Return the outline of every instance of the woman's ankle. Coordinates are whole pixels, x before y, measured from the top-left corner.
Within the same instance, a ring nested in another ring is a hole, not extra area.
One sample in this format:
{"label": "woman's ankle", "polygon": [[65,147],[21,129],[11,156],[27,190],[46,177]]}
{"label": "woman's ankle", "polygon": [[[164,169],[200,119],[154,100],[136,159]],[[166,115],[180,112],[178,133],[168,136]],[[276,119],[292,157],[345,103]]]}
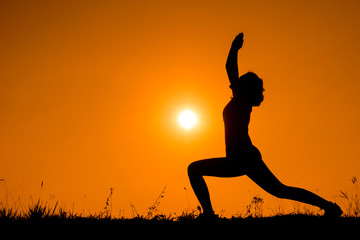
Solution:
{"label": "woman's ankle", "polygon": [[208,211],[203,210],[205,211],[202,213],[204,216],[211,216],[215,215],[214,211],[212,210],[206,210]]}

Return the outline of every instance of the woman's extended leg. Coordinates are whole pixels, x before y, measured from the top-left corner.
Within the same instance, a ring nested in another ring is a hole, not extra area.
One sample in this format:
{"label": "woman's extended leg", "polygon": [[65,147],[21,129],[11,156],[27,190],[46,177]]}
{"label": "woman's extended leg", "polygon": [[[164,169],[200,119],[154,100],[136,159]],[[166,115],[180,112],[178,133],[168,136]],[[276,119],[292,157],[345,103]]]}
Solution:
{"label": "woman's extended leg", "polygon": [[235,166],[234,162],[226,158],[214,158],[210,159],[202,160],[191,163],[188,168],[188,173],[191,185],[203,209],[204,215],[212,215],[214,212],[211,204],[209,192],[203,176],[229,177],[234,177],[244,175],[240,168]]}
{"label": "woman's extended leg", "polygon": [[254,182],[266,191],[271,194],[277,197],[282,198],[299,201],[305,203],[313,205],[323,209],[326,209],[332,206],[332,203],[327,201],[315,194],[309,191],[299,188],[287,186],[281,183],[272,173],[261,159],[257,159],[249,170],[247,174]]}

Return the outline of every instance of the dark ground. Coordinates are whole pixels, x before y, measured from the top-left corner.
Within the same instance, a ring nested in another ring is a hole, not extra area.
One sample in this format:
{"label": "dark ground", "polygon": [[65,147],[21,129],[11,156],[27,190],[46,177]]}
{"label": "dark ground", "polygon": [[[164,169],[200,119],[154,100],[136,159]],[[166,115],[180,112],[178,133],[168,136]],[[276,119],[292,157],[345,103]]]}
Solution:
{"label": "dark ground", "polygon": [[67,219],[53,218],[5,220],[0,220],[0,231],[3,236],[21,237],[22,236],[30,237],[33,235],[37,237],[43,238],[61,237],[83,239],[89,237],[101,236],[102,239],[112,236],[129,239],[130,237],[135,239],[152,237],[161,238],[188,238],[193,239],[198,238],[202,239],[217,236],[222,236],[222,239],[227,238],[248,238],[281,237],[294,239],[299,238],[313,239],[318,238],[323,239],[332,237],[334,239],[338,237],[355,239],[359,238],[360,228],[360,218],[350,217],[343,217],[335,219],[328,219],[323,217],[302,215],[286,215],[260,218],[235,218],[229,219],[221,218],[214,221],[200,221],[196,219],[167,220],[161,219],[157,219],[147,220],[143,218],[123,219],[101,219],[81,218]]}

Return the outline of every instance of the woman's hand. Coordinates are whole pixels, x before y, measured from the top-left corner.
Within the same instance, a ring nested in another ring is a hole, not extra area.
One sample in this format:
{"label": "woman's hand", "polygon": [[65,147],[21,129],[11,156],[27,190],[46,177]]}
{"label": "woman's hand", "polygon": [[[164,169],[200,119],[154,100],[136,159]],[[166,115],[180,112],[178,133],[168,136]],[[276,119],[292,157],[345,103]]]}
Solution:
{"label": "woman's hand", "polygon": [[238,50],[242,48],[244,40],[243,39],[244,34],[242,32],[238,34],[235,38],[232,43],[232,47],[233,47]]}

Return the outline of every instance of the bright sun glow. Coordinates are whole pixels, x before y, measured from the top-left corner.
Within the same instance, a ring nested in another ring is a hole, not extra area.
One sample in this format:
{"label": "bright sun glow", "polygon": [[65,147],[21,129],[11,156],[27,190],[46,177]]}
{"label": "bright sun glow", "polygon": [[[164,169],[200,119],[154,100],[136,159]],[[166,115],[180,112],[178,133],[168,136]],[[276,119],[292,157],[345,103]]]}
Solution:
{"label": "bright sun glow", "polygon": [[192,111],[187,109],[181,112],[178,117],[178,122],[182,128],[183,127],[185,129],[190,129],[194,127],[197,124],[198,120],[196,114]]}

